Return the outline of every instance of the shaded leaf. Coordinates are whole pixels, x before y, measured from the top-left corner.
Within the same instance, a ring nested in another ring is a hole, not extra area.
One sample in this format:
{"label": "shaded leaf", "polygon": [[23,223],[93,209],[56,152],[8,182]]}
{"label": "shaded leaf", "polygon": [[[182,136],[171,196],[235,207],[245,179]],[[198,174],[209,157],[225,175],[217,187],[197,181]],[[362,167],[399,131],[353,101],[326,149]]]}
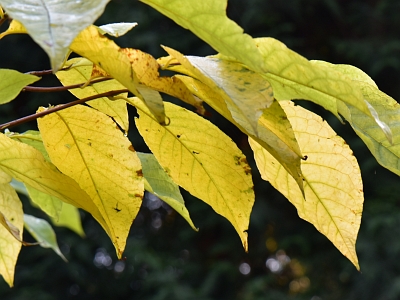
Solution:
{"label": "shaded leaf", "polygon": [[140,0],[152,7],[173,20],[179,25],[190,30],[217,51],[226,55],[234,57],[254,71],[265,72],[268,70],[264,67],[264,62],[251,36],[243,33],[243,29],[227,17],[226,12],[227,4],[227,0],[204,0],[200,1],[196,0]]}
{"label": "shaded leaf", "polygon": [[29,130],[21,134],[15,133],[8,135],[11,138],[18,141],[29,145],[33,147],[39,151],[48,162],[50,162],[50,159],[46,151],[39,131],[31,130]]}
{"label": "shaded leaf", "polygon": [[337,249],[345,256],[359,269],[358,261],[355,249],[356,240],[361,220],[363,205],[363,190],[360,170],[356,160],[348,145],[318,116],[298,106],[294,106],[291,102],[281,102],[291,123],[302,152],[309,158],[301,163],[304,179],[304,199],[300,190],[289,175],[275,159],[256,142],[250,138],[250,144],[254,152],[257,165],[263,179],[268,181],[290,201],[296,208],[300,217],[311,223],[334,244]]}
{"label": "shaded leaf", "polygon": [[161,124],[165,122],[165,115],[163,109],[162,110],[163,104],[161,97],[152,97],[148,99],[138,91],[139,80],[135,72],[133,65],[125,51],[114,43],[113,41],[100,34],[96,26],[90,26],[79,34],[70,46],[71,50],[80,55],[87,58],[100,67],[111,76],[117,80],[134,94],[143,100]]}
{"label": "shaded leaf", "polygon": [[104,114],[86,106],[79,105],[50,114],[37,120],[45,147],[52,161],[61,172],[73,178],[90,197],[101,213],[109,229],[109,235],[116,249],[117,254],[120,259],[126,244],[126,239],[132,223],[138,212],[142,201],[144,186],[140,161],[129,141],[110,118]]}
{"label": "shaded leaf", "polygon": [[96,220],[100,223],[106,232],[109,232],[109,229],[98,209],[93,203],[86,193],[81,189],[76,182],[67,176],[59,172],[54,165],[47,161],[39,151],[28,145],[13,140],[0,133],[0,169],[15,179],[40,191],[56,197],[77,207],[79,207],[91,213]]}
{"label": "shaded leaf", "polygon": [[169,103],[165,103],[166,112],[170,120],[168,126],[163,126],[158,123],[146,108],[137,98],[130,98],[126,100],[139,110],[140,119],[135,120],[139,131],[159,163],[174,181],[193,195],[207,203],[219,214],[227,218],[234,227],[241,238],[243,246],[247,252],[247,232],[251,210],[254,202],[254,194],[250,168],[245,157],[229,137],[228,137],[213,124],[197,115],[185,109]]}
{"label": "shaded leaf", "polygon": [[29,85],[39,80],[41,78],[36,76],[27,74],[23,74],[17,71],[8,69],[0,69],[0,104],[4,104],[9,102],[16,98],[25,86]]}
{"label": "shaded leaf", "polygon": [[80,216],[79,211],[76,207],[67,203],[63,203],[58,219],[53,218],[51,219],[54,225],[68,228],[76,233],[82,237],[86,236],[85,235],[82,225]]}
{"label": "shaded leaf", "polygon": [[14,232],[12,235],[9,229],[5,227],[2,221],[3,226],[0,226],[0,273],[9,286],[12,287],[14,282],[15,267],[21,247],[23,224],[23,216],[22,205],[14,189],[7,183],[0,185],[0,212],[2,220],[7,220],[7,225],[13,228]]}
{"label": "shaded leaf", "polygon": [[48,215],[56,219],[58,219],[60,212],[62,209],[63,203],[60,199],[56,197],[40,191],[33,188],[28,185],[26,187],[30,198],[33,203],[35,204],[43,211]]}
{"label": "shaded leaf", "polygon": [[[64,86],[66,86],[88,82],[92,77],[93,63],[83,58],[74,58],[67,61],[65,65],[70,67],[65,70],[61,70],[56,73],[57,77]],[[96,99],[86,102],[87,104],[112,117],[119,125],[123,130],[128,131],[129,127],[128,113],[127,111],[126,102],[122,100],[111,100],[106,97]],[[79,88],[68,90],[79,99],[114,90],[120,90],[126,88],[116,80],[109,80],[88,85],[83,88]]]}
{"label": "shaded leaf", "polygon": [[122,22],[120,23],[113,23],[100,26],[99,27],[100,33],[103,34],[107,34],[115,37],[119,37],[124,35],[134,27],[138,25],[136,22],[132,23],[128,23]]}
{"label": "shaded leaf", "polygon": [[153,154],[139,153],[138,152],[138,156],[141,161],[143,169],[143,173],[145,181],[145,190],[155,195],[161,199],[165,202],[181,215],[189,224],[194,230],[198,230],[193,223],[190,217],[188,210],[186,209],[184,201],[179,189],[179,186],[174,183],[173,181],[163,169],[156,159]]}
{"label": "shaded leaf", "polygon": [[57,242],[55,233],[50,224],[46,220],[34,217],[30,215],[24,214],[24,225],[27,230],[43,248],[50,248],[66,262],[68,261],[64,256],[60,250]]}
{"label": "shaded leaf", "polygon": [[105,7],[109,0],[64,1],[46,0],[39,1],[19,0],[21,1],[9,0],[2,0],[1,4],[8,14],[14,19],[22,23],[33,40],[41,46],[46,52],[50,58],[52,68],[54,72],[60,68],[69,50],[69,46],[75,37],[84,29],[95,21],[103,12]]}

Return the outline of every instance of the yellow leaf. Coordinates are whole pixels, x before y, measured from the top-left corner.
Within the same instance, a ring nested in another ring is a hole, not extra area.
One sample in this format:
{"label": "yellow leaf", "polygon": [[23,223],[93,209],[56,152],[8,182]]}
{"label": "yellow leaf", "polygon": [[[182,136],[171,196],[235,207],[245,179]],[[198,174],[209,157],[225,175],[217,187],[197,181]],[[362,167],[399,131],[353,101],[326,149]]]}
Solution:
{"label": "yellow leaf", "polygon": [[245,157],[233,142],[213,124],[197,115],[181,107],[176,106],[170,103],[164,103],[170,123],[166,126],[161,126],[151,115],[144,105],[136,98],[130,98],[126,100],[138,109],[140,117],[136,121],[137,126],[140,133],[160,164],[177,184],[187,190],[193,195],[207,203],[219,214],[227,218],[237,231],[247,252],[247,232],[251,210],[254,202],[254,194],[250,168]]}
{"label": "yellow leaf", "polygon": [[256,142],[250,138],[250,144],[254,152],[257,165],[263,179],[267,180],[291,202],[296,207],[300,217],[311,223],[335,245],[339,250],[346,257],[359,269],[358,261],[355,249],[356,240],[360,224],[363,205],[363,190],[360,170],[356,160],[348,145],[318,116],[287,101],[281,102],[292,125],[302,152],[308,157],[306,161],[302,161],[302,169],[304,177],[304,189],[305,199],[295,182],[275,159]]}
{"label": "yellow leaf", "polygon": [[12,34],[26,34],[27,32],[25,27],[19,22],[15,20],[12,20],[7,30],[1,33],[0,35],[0,39],[1,39],[5,36]]}
{"label": "yellow leaf", "polygon": [[52,161],[60,171],[74,179],[85,192],[89,195],[93,202],[97,206],[109,229],[109,235],[116,249],[117,255],[120,258],[124,250],[131,225],[139,210],[142,200],[144,187],[142,171],[140,161],[127,137],[121,132],[112,119],[100,112],[82,105],[78,105],[46,116],[37,120],[45,147]]}
{"label": "yellow leaf", "polygon": [[[14,189],[8,184],[0,184],[0,212],[2,219],[8,221],[6,225],[11,225],[15,230],[15,236],[8,231],[2,221],[3,226],[0,226],[0,273],[11,288],[13,286],[15,267],[21,247],[22,234],[23,228],[23,214],[22,205]],[[17,236],[19,240],[16,239]]]}
{"label": "yellow leaf", "polygon": [[12,177],[34,188],[39,191],[58,198],[77,207],[79,207],[91,213],[96,220],[102,225],[106,232],[109,232],[108,227],[98,209],[93,203],[86,193],[81,189],[76,182],[67,176],[59,172],[54,165],[47,161],[39,151],[28,145],[13,140],[0,133],[0,169]]}
{"label": "yellow leaf", "polygon": [[[92,77],[93,63],[83,58],[74,58],[67,61],[65,65],[70,67],[65,70],[58,71],[56,74],[57,77],[64,86],[66,86],[88,82]],[[128,113],[127,111],[126,102],[122,100],[111,100],[106,97],[105,97],[85,102],[89,105],[106,114],[114,119],[124,131],[128,132],[129,126]],[[96,83],[86,86],[83,88],[79,88],[68,90],[73,94],[80,99],[113,90],[120,90],[126,88],[115,80],[108,80],[102,82]]]}
{"label": "yellow leaf", "polygon": [[127,88],[135,95],[143,99],[151,111],[160,123],[165,123],[165,115],[163,109],[163,103],[160,96],[160,98],[153,97],[150,99],[146,99],[146,97],[141,94],[138,88],[139,81],[131,62],[126,52],[112,41],[101,35],[95,26],[89,26],[78,35],[70,46],[71,50],[80,55],[87,58],[100,67]]}

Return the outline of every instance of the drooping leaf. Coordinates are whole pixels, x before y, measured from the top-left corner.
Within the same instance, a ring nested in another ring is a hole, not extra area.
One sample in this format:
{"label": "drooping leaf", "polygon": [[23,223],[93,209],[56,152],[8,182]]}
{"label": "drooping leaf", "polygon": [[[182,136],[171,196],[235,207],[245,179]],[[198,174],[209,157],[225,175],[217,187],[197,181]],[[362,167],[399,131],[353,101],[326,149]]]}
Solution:
{"label": "drooping leaf", "polygon": [[1,4],[8,14],[14,19],[22,23],[33,40],[41,46],[46,52],[50,58],[52,68],[54,72],[60,68],[69,50],[69,46],[75,37],[84,29],[95,21],[103,12],[105,7],[109,0],[102,0],[68,1],[46,0],[38,1],[22,0],[18,1],[12,0],[1,0]]}
{"label": "drooping leaf", "polygon": [[12,226],[15,230],[14,237],[7,228],[0,225],[0,273],[9,286],[12,287],[14,282],[15,267],[21,247],[23,224],[23,216],[22,205],[14,189],[7,183],[0,184],[0,210],[1,216],[9,222],[8,225]]}
{"label": "drooping leaf", "polygon": [[[163,103],[161,98],[153,97],[149,99],[142,95],[138,89],[139,81],[133,66],[134,62],[130,61],[129,57],[123,49],[118,46],[111,40],[100,34],[98,30],[95,26],[90,26],[79,34],[70,46],[71,50],[80,55],[87,58],[100,67],[111,76],[117,80],[134,94],[143,100],[162,125],[165,121],[165,115],[163,109]],[[147,62],[139,62],[143,64]]]}
{"label": "drooping leaf", "polygon": [[302,162],[302,168],[304,179],[304,199],[300,190],[289,175],[275,159],[256,142],[250,138],[250,144],[254,152],[257,165],[263,179],[268,181],[290,201],[297,209],[299,216],[312,224],[334,244],[337,249],[345,256],[359,269],[358,261],[355,249],[356,240],[360,224],[363,205],[363,189],[359,166],[348,145],[318,116],[313,113],[291,103],[282,101],[282,105],[292,125],[302,152],[307,156],[307,160]]}
{"label": "drooping leaf", "polygon": [[227,0],[204,0],[200,1],[196,0],[140,0],[154,8],[173,20],[178,24],[183,27],[190,30],[217,51],[225,55],[233,57],[254,71],[263,72],[267,71],[262,58],[251,36],[243,33],[243,29],[227,17],[226,12],[227,4]]}
{"label": "drooping leaf", "polygon": [[150,154],[142,153],[138,153],[138,156],[141,162],[143,169],[143,173],[145,181],[145,190],[155,195],[161,199],[165,202],[181,215],[189,224],[193,229],[197,231],[197,229],[190,218],[189,211],[186,209],[183,198],[179,190],[179,186],[172,181],[172,180],[159,164],[154,155]]}
{"label": "drooping leaf", "polygon": [[64,256],[60,250],[57,242],[55,233],[50,224],[46,220],[34,217],[30,215],[24,214],[23,218],[25,227],[30,234],[34,237],[41,247],[46,248],[50,248],[66,262],[68,261]]}
{"label": "drooping leaf", "polygon": [[139,159],[129,141],[110,118],[104,114],[86,106],[78,105],[46,116],[37,120],[45,147],[53,163],[65,174],[73,178],[90,197],[99,210],[110,230],[109,235],[116,249],[117,255],[120,258],[124,250],[127,238],[131,225],[139,210],[142,200],[144,188],[142,171]]}
{"label": "drooping leaf", "polygon": [[[92,76],[93,63],[83,58],[74,58],[67,61],[65,65],[70,67],[65,70],[61,70],[56,73],[57,77],[64,86],[73,85],[88,82]],[[111,100],[105,97],[86,102],[87,104],[112,117],[119,125],[123,130],[128,131],[129,127],[128,113],[127,111],[126,102],[122,100]],[[101,82],[92,84],[81,88],[71,89],[70,92],[80,99],[113,90],[120,90],[126,88],[114,79]]]}
{"label": "drooping leaf", "polygon": [[[256,117],[256,111],[251,115],[249,120],[244,116],[240,118],[241,108],[237,107],[223,89],[214,82],[209,76],[204,74],[198,69],[191,64],[189,60],[177,51],[167,47],[163,48],[185,68],[178,69],[192,77],[176,75],[180,80],[184,82],[192,93],[203,100],[224,117],[238,127],[241,131],[255,139],[276,158],[295,179],[301,190],[303,186],[300,163],[301,154],[290,125],[283,110],[279,108],[279,103],[273,106],[274,113],[267,113],[262,119],[271,117],[275,122],[261,122]],[[276,136],[282,125],[287,132],[285,139],[281,140],[282,135]],[[276,124],[274,114],[278,114],[280,121]],[[252,134],[254,126],[257,130],[256,134]],[[257,88],[256,91],[248,93],[257,95]],[[261,82],[262,88],[266,87],[265,83]],[[240,102],[239,96],[236,102]],[[255,73],[253,77],[257,78]],[[240,107],[246,107],[241,104]]]}
{"label": "drooping leaf", "polygon": [[36,76],[27,74],[23,74],[17,71],[8,69],[0,69],[0,104],[4,104],[9,102],[16,98],[25,86],[29,85],[39,80],[41,78]]}
{"label": "drooping leaf", "polygon": [[122,22],[120,23],[113,23],[100,26],[99,25],[100,33],[103,34],[107,34],[115,37],[119,37],[124,35],[133,28],[138,25],[136,22],[132,23],[128,23]]}
{"label": "drooping leaf", "polygon": [[63,203],[58,219],[53,218],[51,219],[54,225],[68,228],[76,233],[82,237],[86,236],[85,235],[82,225],[80,216],[79,211],[76,207],[67,203]]}
{"label": "drooping leaf", "polygon": [[165,126],[160,125],[141,102],[136,98],[130,98],[126,100],[137,108],[140,116],[136,123],[139,131],[159,163],[174,181],[193,195],[207,203],[219,214],[227,218],[237,231],[244,247],[247,252],[247,232],[251,210],[254,202],[254,194],[250,168],[245,157],[229,137],[208,121],[185,109],[165,102],[166,111],[169,118],[169,124]]}
{"label": "drooping leaf", "polygon": [[3,134],[0,134],[0,169],[15,179],[40,191],[56,197],[77,207],[79,207],[91,213],[96,220],[100,223],[106,232],[109,232],[109,228],[97,208],[87,194],[80,188],[76,182],[69,177],[59,172],[54,165],[47,161],[39,151],[28,145],[13,140]]}
{"label": "drooping leaf", "polygon": [[[352,79],[355,84],[359,86],[364,98],[375,110],[379,118],[383,121],[384,125],[380,125],[358,111],[349,105],[344,105],[340,106],[340,112],[350,124],[358,135],[364,142],[379,163],[386,168],[400,176],[400,129],[398,125],[400,122],[400,106],[396,100],[379,90],[376,84],[369,76],[359,69],[355,67],[347,65],[335,65],[323,62],[314,62],[319,64],[322,63],[342,72]],[[385,125],[388,126],[387,130],[381,130]]]}

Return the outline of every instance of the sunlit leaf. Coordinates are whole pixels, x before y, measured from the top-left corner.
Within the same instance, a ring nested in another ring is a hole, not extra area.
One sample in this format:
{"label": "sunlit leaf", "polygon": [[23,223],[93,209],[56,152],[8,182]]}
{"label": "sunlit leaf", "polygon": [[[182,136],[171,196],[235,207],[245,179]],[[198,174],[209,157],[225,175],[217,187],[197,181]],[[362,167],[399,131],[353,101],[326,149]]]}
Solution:
{"label": "sunlit leaf", "polygon": [[9,102],[16,98],[21,91],[24,87],[33,83],[39,80],[40,78],[36,76],[27,74],[23,74],[17,71],[8,69],[0,69],[0,104],[4,104]]}
{"label": "sunlit leaf", "polygon": [[40,191],[56,197],[77,207],[79,207],[91,213],[96,220],[100,223],[106,232],[109,232],[109,229],[98,209],[86,193],[80,188],[76,182],[67,176],[59,172],[54,165],[47,161],[39,151],[28,145],[13,140],[0,133],[0,169],[15,179]]}
{"label": "sunlit leaf", "polygon": [[38,1],[22,0],[18,1],[10,0],[0,0],[3,7],[12,18],[22,23],[33,40],[41,46],[46,52],[49,55],[53,71],[57,71],[61,67],[66,55],[69,51],[69,46],[78,33],[94,22],[103,12],[105,7],[109,0],[64,1],[52,0],[46,0]]}
{"label": "sunlit leaf", "polygon": [[100,26],[99,25],[100,33],[103,34],[107,34],[115,37],[119,37],[124,35],[128,32],[134,27],[137,26],[137,22],[132,23],[128,23],[123,22],[119,23],[113,23]]}
{"label": "sunlit leaf", "polygon": [[[86,59],[80,58],[74,58],[67,61],[65,65],[70,67],[65,70],[61,70],[56,73],[57,77],[64,86],[66,86],[84,83],[90,80],[92,76],[92,72],[93,64]],[[123,130],[128,131],[129,127],[128,113],[127,111],[126,102],[122,100],[111,100],[105,97],[86,102],[87,104],[112,117],[119,125]],[[80,99],[113,90],[120,90],[126,88],[114,79],[101,82],[92,84],[81,88],[71,89],[70,92]]]}
{"label": "sunlit leaf", "polygon": [[[11,288],[14,282],[14,277],[15,267],[21,247],[23,224],[23,216],[22,205],[14,189],[7,183],[0,185],[0,211],[2,218],[8,222],[15,230],[15,236],[13,236],[7,228],[0,225],[0,273]],[[16,239],[17,236],[19,240]]]}
{"label": "sunlit leaf", "polygon": [[66,262],[68,262],[60,250],[57,242],[55,233],[50,224],[46,220],[34,217],[30,215],[24,214],[24,225],[27,230],[43,248],[50,248]]}
{"label": "sunlit leaf", "polygon": [[27,32],[25,27],[19,22],[15,20],[12,20],[7,30],[1,33],[0,34],[0,39],[8,35],[13,34],[26,34]]}
{"label": "sunlit leaf", "polygon": [[112,41],[99,33],[98,28],[94,26],[90,26],[82,31],[73,42],[70,47],[72,51],[90,60],[95,64],[99,66],[111,76],[117,80],[134,94],[142,99],[156,117],[160,123],[165,123],[165,115],[163,109],[163,103],[161,98],[152,97],[148,99],[138,91],[139,80],[133,65],[135,63],[130,60],[126,52]]}
{"label": "sunlit leaf", "polygon": [[211,206],[216,212],[229,220],[241,238],[245,250],[247,250],[247,232],[251,210],[254,202],[254,194],[250,168],[245,157],[229,137],[228,137],[213,124],[197,115],[181,107],[176,106],[170,103],[165,103],[166,112],[169,118],[169,124],[165,126],[160,125],[141,102],[136,98],[130,98],[126,100],[137,108],[140,116],[136,123],[140,133],[159,163],[173,180],[182,187]]}
{"label": "sunlit leaf", "polygon": [[51,219],[54,225],[68,228],[76,233],[82,237],[86,236],[85,235],[82,225],[80,216],[79,211],[76,207],[67,203],[63,203],[58,219],[53,218]]}
{"label": "sunlit leaf", "polygon": [[[295,179],[301,190],[303,186],[300,165],[301,154],[290,125],[283,110],[279,108],[279,104],[274,105],[271,112],[262,117],[264,121],[260,123],[255,110],[251,115],[249,109],[250,121],[241,112],[241,108],[246,106],[240,103],[240,108],[234,103],[221,87],[216,84],[207,74],[203,74],[200,70],[192,65],[189,60],[177,51],[167,47],[163,48],[185,68],[179,70],[199,80],[186,76],[177,76],[180,80],[184,82],[192,93],[203,100],[224,117],[238,127],[241,131],[255,139],[276,158]],[[282,134],[277,135],[277,133],[282,130],[282,125],[286,133],[281,141]],[[259,83],[263,87],[268,86],[263,80]],[[274,122],[267,121],[271,116]],[[248,94],[257,94],[257,90]],[[237,102],[240,102],[241,97],[237,97]],[[254,77],[260,80],[257,76],[253,73]],[[254,132],[254,126],[258,132]],[[278,118],[280,121],[275,123]],[[277,114],[280,117],[276,118]],[[241,113],[243,117],[240,117]]]}
{"label": "sunlit leaf", "polygon": [[200,0],[140,0],[151,6],[173,20],[178,24],[183,27],[190,30],[212,47],[218,52],[235,58],[246,65],[252,70],[260,72],[266,72],[268,68],[265,68],[264,62],[251,36],[243,33],[243,29],[227,17],[226,12],[227,4],[227,0]]}
{"label": "sunlit leaf", "polygon": [[184,201],[179,189],[179,186],[175,184],[172,180],[160,165],[156,159],[153,154],[139,153],[138,152],[138,156],[141,161],[143,169],[143,173],[145,181],[145,190],[155,195],[161,199],[165,202],[181,215],[189,224],[194,230],[197,230],[191,219],[188,211],[185,206]]}
{"label": "sunlit leaf", "polygon": [[38,120],[39,128],[47,151],[52,161],[61,172],[73,178],[90,197],[101,213],[109,229],[109,235],[116,249],[119,259],[124,250],[128,233],[141,205],[144,188],[142,171],[140,161],[127,137],[123,134],[112,120],[104,114],[86,106],[79,105],[44,116]]}
{"label": "sunlit leaf", "polygon": [[29,130],[25,132],[20,134],[16,133],[12,133],[9,137],[20,142],[27,144],[33,147],[39,151],[43,156],[46,160],[50,162],[50,159],[46,151],[39,131],[31,130]]}
{"label": "sunlit leaf", "polygon": [[291,102],[281,102],[292,125],[302,152],[307,156],[307,160],[302,162],[302,168],[304,179],[304,199],[300,190],[294,181],[276,160],[256,142],[250,138],[250,144],[255,154],[256,163],[263,179],[268,181],[290,201],[296,207],[300,217],[311,223],[335,245],[339,250],[346,257],[359,269],[358,261],[355,249],[356,239],[360,225],[363,206],[363,190],[360,170],[356,160],[348,145],[318,116],[298,106],[294,106]]}

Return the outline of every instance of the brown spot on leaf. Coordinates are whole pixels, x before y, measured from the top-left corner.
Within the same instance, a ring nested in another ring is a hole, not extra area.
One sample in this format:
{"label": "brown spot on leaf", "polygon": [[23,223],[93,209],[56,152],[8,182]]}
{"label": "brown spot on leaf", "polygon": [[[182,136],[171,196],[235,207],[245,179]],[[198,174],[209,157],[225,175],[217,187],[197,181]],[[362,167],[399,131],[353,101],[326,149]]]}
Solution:
{"label": "brown spot on leaf", "polygon": [[131,144],[128,148],[130,151],[135,152],[135,150],[133,146]]}
{"label": "brown spot on leaf", "polygon": [[143,173],[142,170],[137,170],[136,173],[138,177],[143,177]]}
{"label": "brown spot on leaf", "polygon": [[135,197],[140,198],[142,198],[144,196],[140,194],[135,194]]}

